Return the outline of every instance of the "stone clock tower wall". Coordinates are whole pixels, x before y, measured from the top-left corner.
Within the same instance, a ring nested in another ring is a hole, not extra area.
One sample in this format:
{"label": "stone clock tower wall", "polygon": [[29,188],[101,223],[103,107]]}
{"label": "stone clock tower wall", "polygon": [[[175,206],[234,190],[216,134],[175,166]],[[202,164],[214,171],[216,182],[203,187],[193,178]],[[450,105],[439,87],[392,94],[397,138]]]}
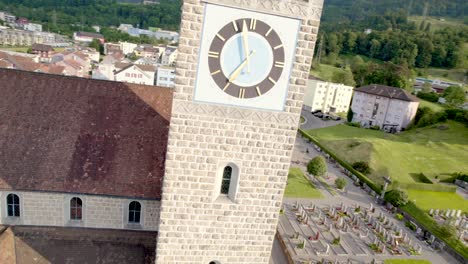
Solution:
{"label": "stone clock tower wall", "polygon": [[[299,120],[306,81],[308,77],[318,30],[323,0],[220,0],[216,1],[184,0],[179,51],[176,67],[176,80],[164,178],[157,249],[157,263],[221,263],[268,263],[273,242]],[[194,93],[206,2],[276,15],[300,18],[301,24],[284,111],[277,112],[194,102]],[[227,164],[234,164],[234,175],[231,180],[231,185],[235,185],[235,197],[218,197],[220,179]]]}

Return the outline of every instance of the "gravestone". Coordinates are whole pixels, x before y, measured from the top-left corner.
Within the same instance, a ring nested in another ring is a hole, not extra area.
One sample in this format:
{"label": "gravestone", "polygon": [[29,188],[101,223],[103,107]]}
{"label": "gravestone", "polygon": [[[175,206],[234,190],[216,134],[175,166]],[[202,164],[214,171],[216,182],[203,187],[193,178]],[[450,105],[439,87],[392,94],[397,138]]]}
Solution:
{"label": "gravestone", "polygon": [[435,214],[433,215],[438,216],[439,214],[439,209],[436,209],[435,212]]}

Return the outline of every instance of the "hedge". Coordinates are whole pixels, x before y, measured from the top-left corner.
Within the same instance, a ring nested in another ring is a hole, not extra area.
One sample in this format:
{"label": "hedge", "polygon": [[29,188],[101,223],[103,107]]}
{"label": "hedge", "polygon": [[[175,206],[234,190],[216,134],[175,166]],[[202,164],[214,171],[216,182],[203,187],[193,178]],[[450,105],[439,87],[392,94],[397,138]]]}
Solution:
{"label": "hedge", "polygon": [[305,137],[311,141],[318,146],[329,155],[343,167],[352,173],[357,177],[359,178],[359,180],[365,183],[373,190],[378,194],[381,194],[381,189],[371,180],[363,174],[360,172],[356,170],[349,164],[343,160],[341,159],[333,152],[320,143],[313,137],[303,130],[299,128],[299,132]]}
{"label": "hedge", "polygon": [[431,217],[423,210],[416,206],[413,202],[409,201],[405,206],[401,207],[401,209],[410,215],[422,226],[434,235],[443,241],[452,248],[458,253],[466,259],[468,259],[468,247],[464,246],[462,242],[455,237],[444,238],[436,221]]}
{"label": "hedge", "polygon": [[410,189],[417,190],[431,191],[440,192],[446,192],[455,193],[457,188],[455,187],[457,186],[450,186],[439,184],[416,183],[403,183],[396,181],[395,180],[392,184],[392,188]]}

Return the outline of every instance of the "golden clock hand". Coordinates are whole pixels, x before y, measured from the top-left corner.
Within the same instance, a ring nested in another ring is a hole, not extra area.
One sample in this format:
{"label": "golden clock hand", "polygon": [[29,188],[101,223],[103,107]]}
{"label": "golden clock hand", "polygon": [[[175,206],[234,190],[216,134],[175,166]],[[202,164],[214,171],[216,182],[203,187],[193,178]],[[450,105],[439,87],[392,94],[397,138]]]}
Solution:
{"label": "golden clock hand", "polygon": [[249,52],[248,34],[248,28],[245,20],[244,19],[243,24],[242,33],[241,33],[243,41],[243,45],[244,53],[246,57],[247,63],[247,72],[250,73],[250,61],[248,52]]}
{"label": "golden clock hand", "polygon": [[253,50],[247,57],[235,70],[230,76],[229,78],[229,82],[233,82],[238,77],[242,70],[247,64],[250,57],[251,56],[255,53],[255,50]]}

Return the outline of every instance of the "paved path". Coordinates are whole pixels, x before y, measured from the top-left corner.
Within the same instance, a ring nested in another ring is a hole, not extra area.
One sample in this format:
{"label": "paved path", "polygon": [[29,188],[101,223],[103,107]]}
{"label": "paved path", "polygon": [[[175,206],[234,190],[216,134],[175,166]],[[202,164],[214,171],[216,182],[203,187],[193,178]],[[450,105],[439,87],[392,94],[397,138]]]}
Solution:
{"label": "paved path", "polygon": [[325,121],[312,115],[310,111],[302,109],[301,116],[305,117],[306,122],[302,124],[301,124],[300,128],[305,130],[312,129],[324,128],[325,127],[334,126],[341,123],[343,123],[346,121],[342,120],[338,121],[330,120]]}
{"label": "paved path", "polygon": [[[283,202],[288,203],[293,203],[296,201],[306,203],[304,202],[310,203],[311,200],[318,205],[337,205],[343,202],[350,207],[355,204],[359,204],[365,207],[369,207],[370,203],[376,204],[373,198],[358,187],[354,186],[351,179],[340,172],[338,168],[331,164],[328,164],[328,169],[330,174],[345,178],[348,182],[346,193],[338,192],[338,195],[334,196],[324,189],[324,187],[315,183],[324,196],[324,199],[298,199],[284,198]],[[316,151],[307,141],[300,137],[296,138],[295,148],[292,157],[292,162],[291,167],[297,167],[301,169],[305,172],[307,162],[314,157],[321,154]],[[445,253],[437,253],[416,238],[413,233],[409,231],[409,229],[405,227],[403,222],[399,222],[402,229],[411,237],[412,241],[416,241],[423,246],[423,257],[403,257],[406,258],[421,258],[430,260],[433,263],[441,264],[446,263],[457,263],[457,261]],[[372,261],[373,255],[366,258],[360,258],[352,257],[356,260],[369,262]],[[394,218],[390,213],[385,213],[390,218]],[[277,256],[275,248],[274,246],[274,251],[272,256]],[[399,257],[387,256],[382,258],[397,258]],[[385,211],[385,209],[378,207],[380,210]],[[281,262],[270,262],[273,263],[283,263]]]}

